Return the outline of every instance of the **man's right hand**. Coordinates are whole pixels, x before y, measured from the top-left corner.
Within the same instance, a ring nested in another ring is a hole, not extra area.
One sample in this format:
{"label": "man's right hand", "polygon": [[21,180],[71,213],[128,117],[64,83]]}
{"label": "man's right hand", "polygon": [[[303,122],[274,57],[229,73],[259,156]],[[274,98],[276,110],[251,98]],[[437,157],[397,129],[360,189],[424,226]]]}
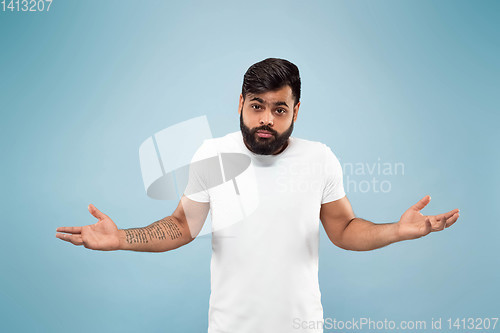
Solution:
{"label": "man's right hand", "polygon": [[91,203],[88,207],[89,212],[99,220],[95,224],[78,227],[58,227],[55,231],[63,233],[57,233],[55,237],[79,246],[82,245],[86,248],[96,250],[106,251],[119,250],[120,248],[120,233],[115,223],[106,215],[101,212],[94,206]]}

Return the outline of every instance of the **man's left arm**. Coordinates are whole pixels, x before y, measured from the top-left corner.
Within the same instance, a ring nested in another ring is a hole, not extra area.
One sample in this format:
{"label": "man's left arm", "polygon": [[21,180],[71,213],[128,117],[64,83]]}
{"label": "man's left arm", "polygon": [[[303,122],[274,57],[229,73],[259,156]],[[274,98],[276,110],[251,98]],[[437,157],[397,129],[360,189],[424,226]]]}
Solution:
{"label": "man's left arm", "polygon": [[424,215],[419,212],[430,202],[430,196],[425,196],[424,198],[404,212],[399,221],[394,223],[376,224],[355,216],[350,203],[346,196],[338,200],[322,204],[320,214],[320,219],[330,240],[336,245],[343,249],[357,251],[366,251],[380,248],[399,241],[420,238],[432,232],[444,230],[456,222],[459,216],[459,210],[455,209],[446,213],[435,215]]}

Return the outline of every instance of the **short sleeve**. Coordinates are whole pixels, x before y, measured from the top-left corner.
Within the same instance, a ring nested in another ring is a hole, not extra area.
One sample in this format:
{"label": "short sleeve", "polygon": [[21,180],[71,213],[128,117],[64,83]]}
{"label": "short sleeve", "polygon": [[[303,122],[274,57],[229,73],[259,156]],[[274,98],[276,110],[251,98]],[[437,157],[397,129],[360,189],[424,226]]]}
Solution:
{"label": "short sleeve", "polygon": [[324,153],[325,157],[324,164],[324,186],[322,200],[322,204],[340,199],[346,195],[344,190],[343,181],[343,174],[341,165],[339,161],[335,155],[332,151],[328,146],[324,145]]}
{"label": "short sleeve", "polygon": [[202,173],[203,167],[203,160],[209,158],[210,156],[208,149],[207,141],[205,140],[201,146],[197,150],[193,156],[189,168],[187,184],[184,193],[186,197],[194,201],[201,202],[210,202],[210,198],[207,184],[205,178]]}

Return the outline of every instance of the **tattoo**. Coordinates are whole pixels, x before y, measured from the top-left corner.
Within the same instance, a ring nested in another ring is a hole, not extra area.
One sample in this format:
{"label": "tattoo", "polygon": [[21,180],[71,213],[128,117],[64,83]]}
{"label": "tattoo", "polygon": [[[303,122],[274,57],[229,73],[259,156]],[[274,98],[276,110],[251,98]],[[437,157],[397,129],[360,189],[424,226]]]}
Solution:
{"label": "tattoo", "polygon": [[126,239],[127,243],[131,244],[136,243],[148,243],[154,240],[164,240],[168,235],[172,241],[173,240],[181,237],[182,235],[178,225],[174,221],[172,217],[167,217],[163,219],[158,221],[146,227],[142,228],[136,228],[124,229],[126,235]]}

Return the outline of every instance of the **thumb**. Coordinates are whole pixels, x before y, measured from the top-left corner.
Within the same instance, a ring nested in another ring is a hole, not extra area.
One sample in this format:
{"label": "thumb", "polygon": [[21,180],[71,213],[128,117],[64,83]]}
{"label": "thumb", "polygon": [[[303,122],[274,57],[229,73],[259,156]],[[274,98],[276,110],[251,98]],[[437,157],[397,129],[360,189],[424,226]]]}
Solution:
{"label": "thumb", "polygon": [[104,219],[107,216],[104,214],[96,208],[93,204],[89,204],[88,209],[91,214],[95,217],[100,220]]}
{"label": "thumb", "polygon": [[411,208],[416,211],[420,211],[421,210],[430,202],[431,198],[429,195],[427,195],[419,201],[414,205]]}

